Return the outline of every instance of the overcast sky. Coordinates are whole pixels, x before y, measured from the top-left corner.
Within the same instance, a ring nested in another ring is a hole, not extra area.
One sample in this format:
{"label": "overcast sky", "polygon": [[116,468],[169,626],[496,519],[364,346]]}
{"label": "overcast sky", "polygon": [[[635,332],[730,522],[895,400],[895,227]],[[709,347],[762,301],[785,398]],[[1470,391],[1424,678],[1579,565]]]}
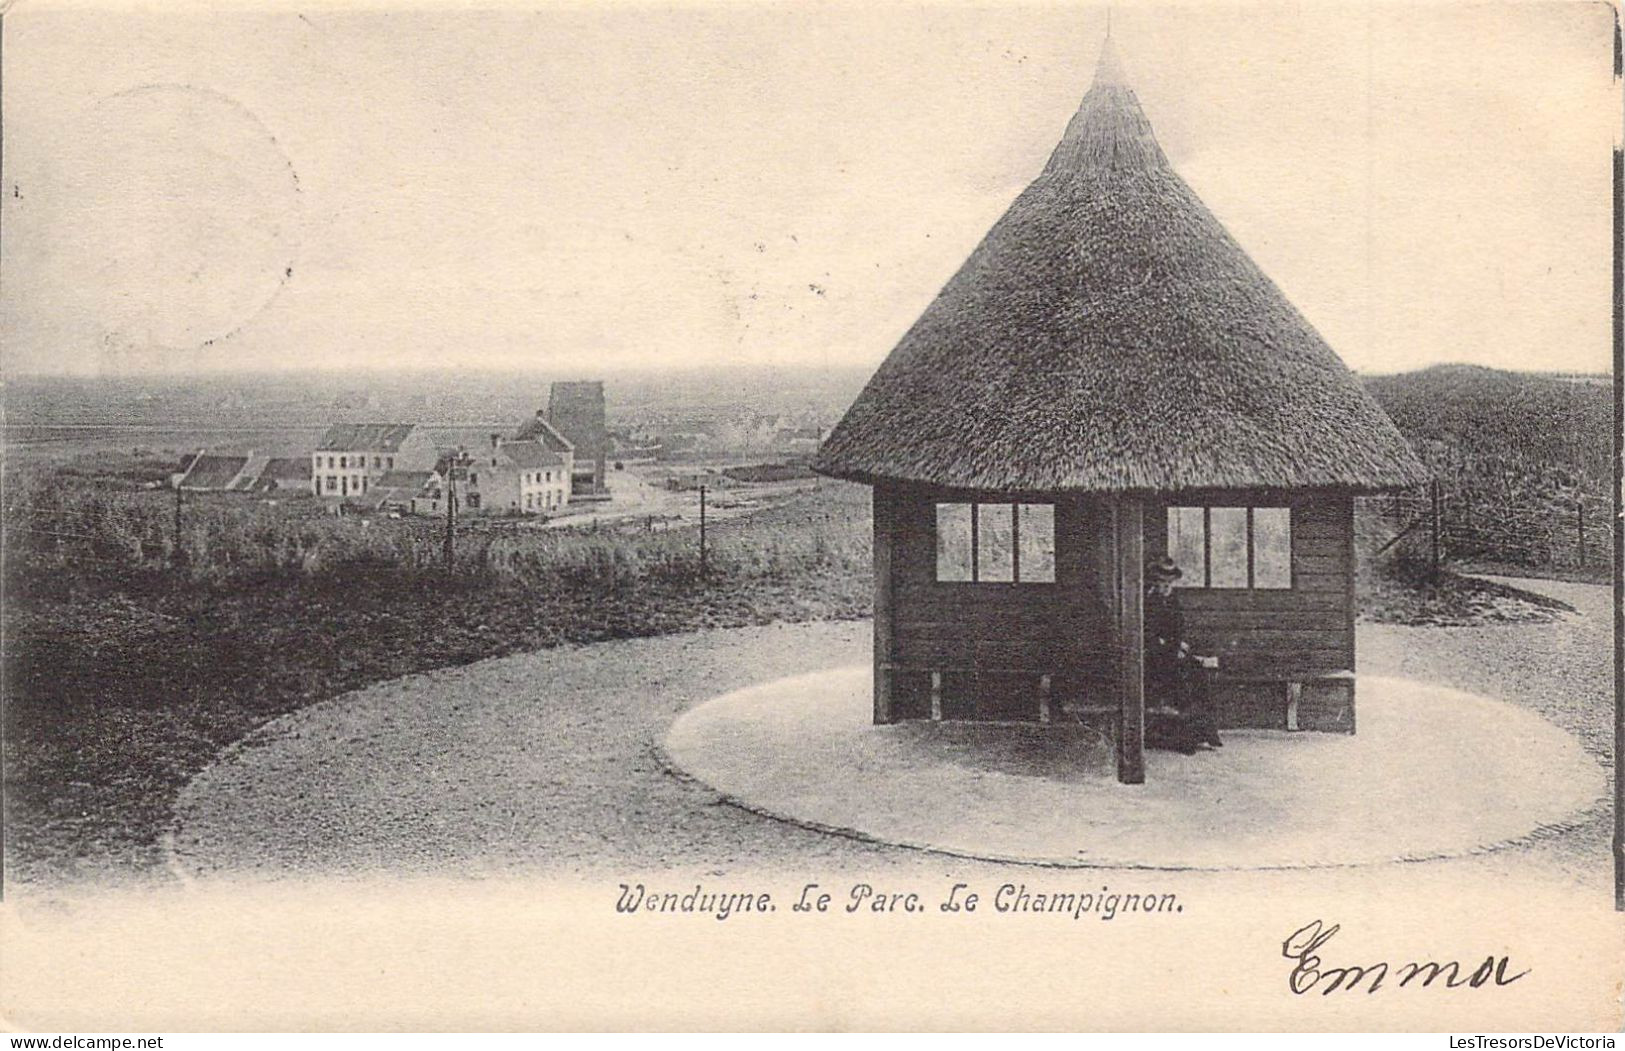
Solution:
{"label": "overcast sky", "polygon": [[[366,11],[329,4],[158,14],[21,1],[4,18],[3,340],[10,372],[469,365],[573,370],[700,364],[876,365],[1045,159],[1089,83],[1105,25],[1105,8],[1073,5],[690,5],[461,12],[426,6]],[[1454,360],[1504,368],[1609,369],[1610,154],[1621,118],[1612,72],[1611,8],[1595,3],[1358,8],[1302,4],[1242,8],[1114,6],[1113,33],[1126,70],[1174,166],[1353,368],[1387,372]]]}

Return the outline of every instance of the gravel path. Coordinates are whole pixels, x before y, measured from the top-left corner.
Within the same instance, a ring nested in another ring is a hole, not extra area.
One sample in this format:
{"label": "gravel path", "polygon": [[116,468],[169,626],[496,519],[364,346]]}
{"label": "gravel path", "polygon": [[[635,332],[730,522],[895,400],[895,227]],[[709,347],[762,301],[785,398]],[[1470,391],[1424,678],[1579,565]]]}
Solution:
{"label": "gravel path", "polygon": [[[1361,623],[1357,628],[1359,670],[1442,684],[1527,706],[1580,740],[1587,752],[1608,769],[1611,792],[1613,751],[1612,591],[1603,585],[1487,575],[1490,580],[1560,600],[1576,610],[1548,624],[1492,624],[1476,627],[1431,628]],[[1606,806],[1594,810],[1583,827],[1540,844],[1554,863],[1575,873],[1610,864],[1611,809]]]}
{"label": "gravel path", "polygon": [[1432,628],[1360,623],[1357,644],[1360,670],[1424,680],[1525,704],[1580,738],[1589,752],[1602,762],[1612,764],[1612,597],[1610,589],[1602,585],[1504,577],[1486,579],[1560,600],[1576,609],[1548,626],[1502,623],[1473,627]]}
{"label": "gravel path", "polygon": [[[190,784],[178,800],[172,857],[187,877],[320,873],[329,875],[553,873],[584,877],[681,870],[709,874],[783,870],[882,872],[895,867],[944,869],[944,859],[814,832],[721,805],[714,791],[664,772],[652,749],[679,713],[711,697],[755,683],[868,660],[869,625],[855,622],[782,625],[555,649],[477,663],[386,683],[283,717],[245,739]],[[1605,587],[1540,581],[1508,581],[1567,601],[1580,612],[1549,624],[1459,628],[1358,627],[1361,672],[1421,679],[1525,705],[1578,736],[1598,762],[1609,760],[1611,697],[1609,593]],[[1609,815],[1602,809],[1578,832],[1538,839],[1521,850],[1437,865],[1504,867],[1510,860],[1591,882],[1608,864]],[[984,863],[954,861],[956,874]]]}
{"label": "gravel path", "polygon": [[869,651],[867,621],[738,629],[554,649],[413,676],[352,693],[275,720],[230,750],[182,791],[171,849],[186,874],[303,874],[567,872],[578,875],[648,869],[758,869],[778,859],[862,861],[884,849],[815,833],[720,805],[715,792],[665,773],[652,747],[681,711],[722,692],[804,671],[863,660]]}

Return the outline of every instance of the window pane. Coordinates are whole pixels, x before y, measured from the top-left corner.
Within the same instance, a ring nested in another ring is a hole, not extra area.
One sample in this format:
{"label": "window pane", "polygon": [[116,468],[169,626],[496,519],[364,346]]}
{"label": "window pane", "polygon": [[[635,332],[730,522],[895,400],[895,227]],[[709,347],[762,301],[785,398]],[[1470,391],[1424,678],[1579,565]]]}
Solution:
{"label": "window pane", "polygon": [[977,506],[978,522],[977,580],[984,582],[1008,582],[1014,580],[1012,518],[1012,504],[982,504]]}
{"label": "window pane", "polygon": [[1204,587],[1204,524],[1203,507],[1169,507],[1167,513],[1168,555],[1183,572],[1175,586],[1186,587]]}
{"label": "window pane", "polygon": [[1019,572],[1021,581],[1051,583],[1055,581],[1055,557],[1054,506],[1049,504],[1021,504],[1019,510],[1018,522],[1019,542]]}
{"label": "window pane", "polygon": [[1291,567],[1291,541],[1290,508],[1255,508],[1253,512],[1254,588],[1290,588],[1292,584]]}
{"label": "window pane", "polygon": [[1212,507],[1210,511],[1210,586],[1216,588],[1246,588],[1248,583],[1247,524],[1247,509],[1236,507]]}
{"label": "window pane", "polygon": [[940,503],[936,505],[937,523],[937,580],[949,582],[970,581],[972,577],[971,546],[971,504],[944,504]]}

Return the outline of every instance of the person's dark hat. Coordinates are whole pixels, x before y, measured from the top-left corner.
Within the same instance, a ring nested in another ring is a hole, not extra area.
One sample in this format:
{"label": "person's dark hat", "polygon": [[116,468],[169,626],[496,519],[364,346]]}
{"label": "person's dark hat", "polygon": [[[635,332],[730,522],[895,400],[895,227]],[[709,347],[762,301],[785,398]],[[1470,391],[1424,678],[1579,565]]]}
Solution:
{"label": "person's dark hat", "polygon": [[1149,583],[1160,583],[1177,581],[1182,576],[1182,572],[1178,565],[1169,556],[1164,556],[1148,567],[1146,576]]}

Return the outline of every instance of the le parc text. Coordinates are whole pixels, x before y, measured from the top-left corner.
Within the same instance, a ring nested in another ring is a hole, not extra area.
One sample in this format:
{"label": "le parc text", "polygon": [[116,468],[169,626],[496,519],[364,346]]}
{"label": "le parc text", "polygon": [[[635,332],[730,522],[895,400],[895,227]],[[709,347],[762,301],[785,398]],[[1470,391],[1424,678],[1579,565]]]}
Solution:
{"label": "le parc text", "polygon": [[[860,881],[841,888],[829,888],[815,882],[806,882],[791,896],[790,914],[933,914],[964,915],[1041,913],[1078,919],[1089,916],[1108,921],[1123,913],[1181,913],[1184,908],[1175,894],[1118,892],[1105,885],[1096,890],[1070,890],[1034,889],[1023,883],[1002,883],[991,891],[974,889],[967,883],[954,883],[932,895],[916,890],[887,889]],[[720,921],[743,914],[779,912],[779,899],[767,891],[721,891],[697,885],[685,891],[657,891],[638,883],[618,885],[617,913],[710,914]]]}

